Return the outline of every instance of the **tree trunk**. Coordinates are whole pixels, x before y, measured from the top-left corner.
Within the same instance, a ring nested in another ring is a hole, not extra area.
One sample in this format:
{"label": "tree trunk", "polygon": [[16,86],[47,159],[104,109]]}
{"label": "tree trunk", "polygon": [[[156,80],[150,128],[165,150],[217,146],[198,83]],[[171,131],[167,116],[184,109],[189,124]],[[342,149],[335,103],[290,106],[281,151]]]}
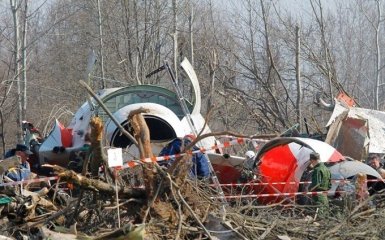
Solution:
{"label": "tree trunk", "polygon": [[177,24],[177,0],[173,0],[172,2],[173,12],[173,32],[173,39],[174,57],[174,69],[176,81],[178,83],[178,45],[177,47],[178,43]]}
{"label": "tree trunk", "polygon": [[[153,155],[150,140],[150,133],[147,125],[141,113],[145,113],[149,111],[143,108],[139,108],[130,112],[128,119],[130,122],[134,132],[134,136],[138,143],[138,147],[140,154],[140,159],[149,158],[153,157]],[[144,163],[143,168],[143,178],[146,191],[148,199],[152,199],[152,198],[155,193],[154,189],[157,184],[155,183],[156,179],[156,169],[153,163]]]}
{"label": "tree trunk", "polygon": [[1,144],[3,151],[3,156],[5,156],[5,151],[6,147],[4,135],[4,120],[2,108],[0,106],[0,130]]}
{"label": "tree trunk", "polygon": [[302,88],[300,78],[300,30],[298,26],[296,28],[296,71],[297,91],[297,98],[296,105],[297,121],[299,124],[299,131],[301,131],[301,121],[302,117],[301,108]]}
{"label": "tree trunk", "polygon": [[99,171],[99,167],[103,164],[104,166],[108,166],[108,161],[107,157],[103,151],[102,141],[103,127],[103,123],[101,119],[97,117],[93,117],[90,122],[91,134],[90,140],[91,142],[91,148],[93,153],[92,158],[90,164],[90,171],[93,177],[99,176],[98,175]]}
{"label": "tree trunk", "polygon": [[26,120],[27,116],[26,117],[27,102],[28,104],[27,97],[27,29],[28,25],[27,20],[28,5],[28,1],[26,0],[24,2],[23,26],[22,39],[22,44],[21,48],[22,54],[22,79],[23,87],[22,108],[22,119],[20,120]]}
{"label": "tree trunk", "polygon": [[98,14],[99,35],[100,45],[100,58],[101,70],[102,84],[101,88],[103,89],[106,87],[105,78],[104,65],[103,48],[103,40],[102,23],[102,18],[101,11],[100,0],[97,0]]}
{"label": "tree trunk", "polygon": [[376,52],[376,77],[374,89],[375,94],[374,101],[374,108],[375,110],[379,110],[379,93],[381,74],[381,53],[379,39],[380,24],[382,20],[382,14],[380,4],[380,0],[376,0],[377,8],[378,20],[375,28],[375,32]]}
{"label": "tree trunk", "polygon": [[189,26],[190,42],[190,57],[191,65],[194,66],[194,53],[193,36],[193,16],[194,18],[193,6],[191,2],[190,14],[189,19]]}
{"label": "tree trunk", "polygon": [[17,118],[17,140],[20,144],[22,141],[22,124],[23,116],[22,107],[23,109],[22,102],[22,96],[20,78],[20,56],[19,41],[20,43],[19,34],[19,26],[18,11],[19,5],[17,1],[18,0],[10,0],[10,3],[13,17],[14,27],[14,81],[16,81],[17,85],[17,103],[18,101],[17,107],[18,111]]}

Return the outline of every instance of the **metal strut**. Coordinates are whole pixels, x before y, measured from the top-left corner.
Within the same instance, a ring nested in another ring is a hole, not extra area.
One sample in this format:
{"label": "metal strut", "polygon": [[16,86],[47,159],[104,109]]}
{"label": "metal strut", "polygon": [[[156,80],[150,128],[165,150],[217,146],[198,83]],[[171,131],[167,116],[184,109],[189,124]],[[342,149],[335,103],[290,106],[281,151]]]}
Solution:
{"label": "metal strut", "polygon": [[[190,112],[188,108],[184,97],[178,85],[175,77],[173,72],[169,66],[167,61],[164,61],[164,65],[167,69],[170,76],[178,98],[178,100],[186,117],[186,119],[192,132],[195,136],[198,136],[198,132],[192,120]],[[209,168],[211,177],[211,179],[220,197],[222,204],[223,202],[223,206],[222,210],[225,211],[224,206],[227,204],[224,193],[221,187],[212,165],[206,152],[205,153],[206,159],[208,163]],[[197,144],[200,148],[203,145],[199,142]]]}

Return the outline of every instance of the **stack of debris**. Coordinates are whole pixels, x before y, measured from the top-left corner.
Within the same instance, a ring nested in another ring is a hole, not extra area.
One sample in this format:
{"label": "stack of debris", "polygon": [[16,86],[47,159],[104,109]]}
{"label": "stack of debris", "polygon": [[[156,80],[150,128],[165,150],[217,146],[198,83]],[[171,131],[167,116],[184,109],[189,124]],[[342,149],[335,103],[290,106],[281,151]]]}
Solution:
{"label": "stack of debris", "polygon": [[[5,177],[1,189],[0,206],[2,223],[0,232],[4,239],[219,239],[366,239],[368,235],[372,239],[382,239],[382,230],[383,222],[378,220],[385,212],[378,199],[380,195],[363,200],[354,208],[338,208],[328,217],[318,219],[313,207],[277,204],[266,206],[260,206],[252,199],[224,203],[219,193],[206,182],[194,180],[188,177],[189,169],[189,156],[179,157],[170,168],[165,169],[153,163],[145,163],[132,168],[127,168],[118,172],[108,168],[106,156],[103,151],[102,141],[103,125],[100,119],[94,118],[90,123],[92,157],[83,163],[82,174],[54,165],[45,165],[55,172],[55,176],[37,178],[16,183]],[[129,117],[142,159],[152,157],[149,132],[141,113],[143,108],[131,113]],[[7,169],[18,164],[18,158],[4,160],[0,172],[3,176]],[[99,165],[104,166],[105,172],[100,176]],[[377,210],[372,206],[371,202],[377,202]],[[138,178],[141,181],[131,181]]]}

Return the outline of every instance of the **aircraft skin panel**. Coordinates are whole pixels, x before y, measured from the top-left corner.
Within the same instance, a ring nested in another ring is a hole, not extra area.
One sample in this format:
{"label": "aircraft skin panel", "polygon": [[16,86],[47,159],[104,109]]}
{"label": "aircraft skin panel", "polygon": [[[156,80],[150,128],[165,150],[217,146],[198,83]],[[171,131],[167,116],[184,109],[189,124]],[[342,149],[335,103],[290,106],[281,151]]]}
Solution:
{"label": "aircraft skin panel", "polygon": [[232,166],[226,165],[216,164],[212,163],[212,165],[216,173],[218,179],[221,184],[227,184],[236,182],[240,177],[241,174],[239,170],[238,170]]}
{"label": "aircraft skin panel", "polygon": [[359,173],[364,173],[368,175],[370,175],[379,179],[382,179],[381,175],[374,169],[368,165],[364,163],[357,161],[345,161],[338,163],[329,168],[332,174],[346,178],[353,177],[357,175]]}
{"label": "aircraft skin panel", "polygon": [[[86,101],[77,111],[71,121],[67,128],[72,130],[73,134],[72,145],[74,147],[79,147],[83,146],[84,142],[84,136],[85,134],[88,130],[90,121],[93,113],[91,110],[89,103]],[[105,89],[99,90],[97,94],[100,99],[122,88],[107,88],[109,89]]]}
{"label": "aircraft skin panel", "polygon": [[[362,154],[345,153],[351,157],[359,158],[368,153],[385,153],[385,144],[384,146],[385,139],[383,130],[385,126],[385,113],[382,111],[377,111],[377,110],[354,107],[347,108],[340,101],[336,101],[336,103],[332,115],[329,120],[326,126],[328,127],[334,123],[335,124],[339,122],[342,126],[346,127],[346,131],[350,129],[351,133],[340,132],[336,132],[336,130],[328,132],[328,138],[331,138],[332,134],[338,134],[333,138],[348,138],[347,134],[356,133],[356,134],[361,133],[361,138],[368,137],[363,146],[359,139],[356,143],[355,137],[348,140],[355,143],[354,144],[358,146],[361,145],[361,150]],[[357,127],[347,125],[349,119],[350,120],[355,119],[367,121],[368,130],[365,132],[361,132],[364,130]],[[334,139],[331,144],[339,148]]]}
{"label": "aircraft skin panel", "polygon": [[244,162],[247,160],[243,157],[235,156],[229,156],[225,158],[222,154],[215,153],[209,152],[207,155],[217,175],[218,179],[220,183],[234,183],[238,181],[241,175],[241,172],[244,167]]}
{"label": "aircraft skin panel", "polygon": [[337,150],[330,145],[324,142],[315,139],[305,138],[296,138],[312,148],[314,151],[320,154],[320,160],[323,162],[336,162],[345,159]]}
{"label": "aircraft skin panel", "polygon": [[[290,150],[288,145],[283,145],[272,149],[264,154],[261,159],[261,162],[259,166],[259,171],[263,178],[263,182],[281,182],[290,181],[291,172],[293,172],[297,166],[297,159]],[[276,186],[276,188],[283,191],[283,186]]]}
{"label": "aircraft skin panel", "polygon": [[188,58],[184,58],[184,59],[180,65],[182,65],[181,66],[189,77],[193,87],[195,95],[195,101],[193,110],[191,114],[193,115],[196,114],[201,114],[201,94],[199,82],[197,78],[196,74],[191,64],[187,59]]}
{"label": "aircraft skin panel", "polygon": [[[163,88],[156,89],[156,86],[148,85],[148,90],[150,93],[146,95],[146,91],[133,86],[103,89],[97,92],[98,97],[104,102],[111,99],[111,104],[106,107],[114,107],[112,113],[119,123],[126,123],[128,114],[132,110],[141,107],[147,108],[151,111],[143,115],[147,116],[146,121],[152,125],[152,129],[155,133],[154,144],[156,149],[155,153],[168,142],[167,141],[175,136],[181,138],[192,132],[187,122],[183,117],[183,113],[172,108],[178,102],[175,93]],[[68,152],[82,147],[85,142],[85,136],[89,131],[89,123],[93,115],[95,115],[98,108],[94,109],[92,104],[97,105],[95,99],[91,99],[83,104],[77,111],[68,127],[62,130],[67,132],[64,142],[60,140],[61,136],[57,132],[52,132],[51,134],[39,150],[39,154],[50,161],[54,161],[54,159],[48,159],[52,154],[52,148],[58,146],[65,146]],[[201,92],[198,79],[192,66],[187,59],[183,59],[181,65],[191,82],[194,91],[195,103],[192,109],[191,116],[194,123],[199,132],[204,127],[204,120],[201,114]],[[105,136],[108,141],[113,141],[112,137],[123,146],[131,142],[122,136],[116,137],[117,126],[106,116],[102,116],[109,120],[105,123]],[[201,141],[201,146],[207,149],[209,149],[217,143],[215,137],[210,137]],[[131,99],[128,93],[136,93],[145,95],[138,95],[139,100],[135,99]],[[211,132],[210,128],[206,126],[203,133],[207,133]],[[72,133],[72,139],[68,139],[68,133]],[[114,97],[118,99],[114,103]],[[177,101],[174,105],[172,100]],[[144,100],[139,103],[140,99]],[[188,103],[189,108],[192,106]],[[132,104],[128,101],[132,100]],[[163,105],[158,104],[163,103]]]}
{"label": "aircraft skin panel", "polygon": [[72,146],[75,147],[82,147],[84,143],[84,139],[85,133],[87,133],[89,127],[89,123],[91,119],[92,115],[88,102],[85,102],[79,109],[75,114],[71,122],[67,128],[72,130]]}
{"label": "aircraft skin panel", "polygon": [[294,180],[299,182],[304,172],[308,166],[309,164],[309,159],[310,153],[314,151],[314,150],[308,147],[307,147],[294,142],[289,144],[290,150],[295,156],[296,157],[298,166],[295,171],[294,176]]}
{"label": "aircraft skin panel", "polygon": [[[304,138],[288,138],[284,137],[274,139],[265,144],[260,150],[257,155],[256,160],[260,164],[257,164],[257,171],[261,176],[261,182],[283,182],[287,184],[279,185],[269,185],[265,188],[255,187],[255,191],[261,193],[298,192],[299,183],[292,184],[291,182],[299,182],[309,163],[309,154],[314,151],[320,153],[321,162],[333,162],[340,163],[346,161],[344,157],[336,150],[331,146],[319,140]],[[274,202],[283,200],[283,197],[265,198],[261,199],[262,203]],[[290,199],[294,200],[294,198],[286,198]]]}
{"label": "aircraft skin panel", "polygon": [[239,169],[237,170],[241,170],[246,159],[244,157],[234,156],[230,156],[227,158],[224,157],[223,154],[213,153],[208,153],[208,156],[212,164],[220,165],[224,165],[233,167]]}
{"label": "aircraft skin panel", "polygon": [[[205,124],[205,120],[201,114],[193,114],[192,113],[191,118],[196,129],[199,134]],[[209,147],[214,146],[216,142],[216,138],[212,136],[201,140],[200,143],[203,145],[201,146]],[[186,117],[184,117],[181,122],[183,123],[183,124],[185,135],[187,134],[191,134],[193,132],[190,127],[187,121]],[[211,133],[211,132],[210,128],[206,125],[202,134]],[[214,150],[211,150],[207,152],[214,152]]]}
{"label": "aircraft skin panel", "polygon": [[[45,163],[56,164],[61,166],[66,167],[69,159],[70,152],[78,150],[82,146],[74,146],[71,143],[71,136],[68,128],[64,128],[64,127],[56,118],[55,123],[49,135],[42,144],[39,149],[39,161],[41,165]],[[53,151],[54,147],[60,146],[66,146],[64,152],[60,152],[54,153]]]}
{"label": "aircraft skin panel", "polygon": [[[120,109],[113,114],[116,119],[120,124],[127,120],[127,117],[130,111],[142,107],[149,110],[149,112],[143,115],[150,115],[158,117],[162,119],[168,123],[172,126],[178,138],[179,137],[183,137],[185,133],[184,132],[183,124],[175,114],[169,109],[159,104],[151,103],[140,103],[128,105]],[[116,129],[115,123],[110,120],[105,124],[106,138],[110,141],[112,136]]]}
{"label": "aircraft skin panel", "polygon": [[49,135],[41,145],[39,149],[39,151],[52,151],[53,147],[62,145],[61,140],[61,134],[58,120],[56,118],[55,123],[55,124]]}

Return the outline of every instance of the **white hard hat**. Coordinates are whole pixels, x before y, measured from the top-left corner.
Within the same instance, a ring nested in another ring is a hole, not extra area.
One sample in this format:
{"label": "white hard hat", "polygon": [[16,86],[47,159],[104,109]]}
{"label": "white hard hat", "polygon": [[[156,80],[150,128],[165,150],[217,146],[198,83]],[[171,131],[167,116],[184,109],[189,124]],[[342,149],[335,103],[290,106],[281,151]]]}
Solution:
{"label": "white hard hat", "polygon": [[251,151],[247,151],[245,154],[246,158],[250,159],[255,157],[255,152],[250,150]]}

